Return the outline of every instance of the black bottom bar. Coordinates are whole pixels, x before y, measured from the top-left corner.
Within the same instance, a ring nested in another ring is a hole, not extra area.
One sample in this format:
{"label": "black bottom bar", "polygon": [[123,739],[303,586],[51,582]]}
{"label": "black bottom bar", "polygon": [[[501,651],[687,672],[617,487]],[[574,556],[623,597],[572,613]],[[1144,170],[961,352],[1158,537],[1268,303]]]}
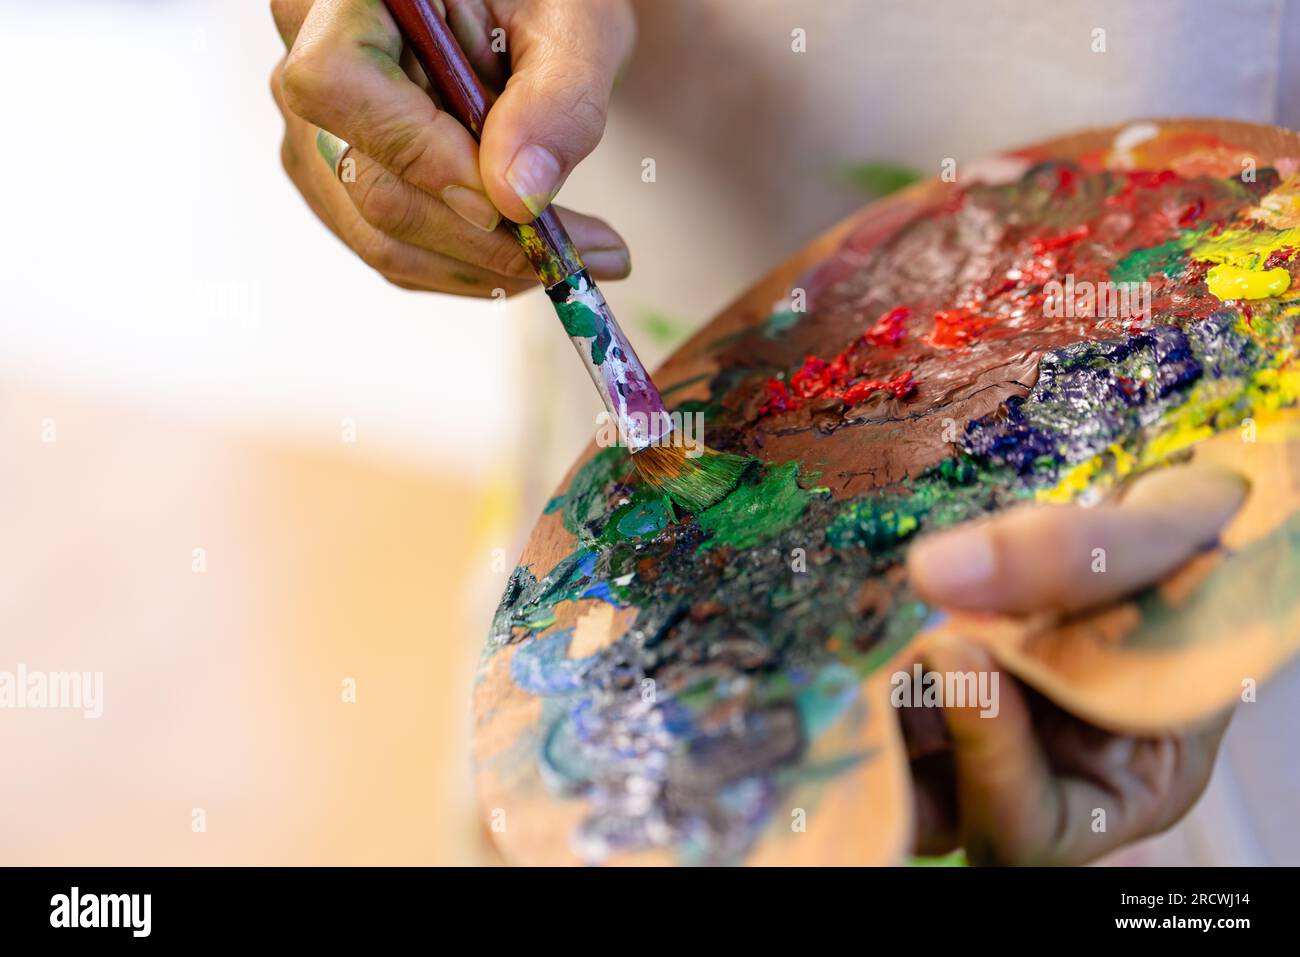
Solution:
{"label": "black bottom bar", "polygon": [[708,928],[706,939],[761,940],[776,929],[814,941],[832,930],[860,935],[864,946],[894,939],[918,944],[1073,941],[1101,937],[1161,942],[1200,936],[1229,946],[1257,932],[1279,934],[1294,924],[1293,872],[1285,869],[1035,869],[903,868],[884,870],[569,871],[401,869],[49,869],[0,870],[0,922],[6,944],[35,940],[95,946],[156,941],[211,944],[278,940],[324,944],[402,942],[415,935],[433,949],[475,947],[464,936],[477,935],[495,951],[512,934],[522,942],[600,950],[620,948],[619,941],[659,941],[706,936],[686,929],[701,924]]}

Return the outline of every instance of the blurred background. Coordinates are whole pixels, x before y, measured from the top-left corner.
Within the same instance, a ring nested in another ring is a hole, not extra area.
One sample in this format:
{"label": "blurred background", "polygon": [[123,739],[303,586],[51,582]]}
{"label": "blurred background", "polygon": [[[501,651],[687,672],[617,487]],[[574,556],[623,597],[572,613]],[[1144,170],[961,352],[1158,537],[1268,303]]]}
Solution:
{"label": "blurred background", "polygon": [[[280,119],[268,92],[270,69],[284,52],[264,1],[74,0],[0,3],[0,96],[13,163],[0,245],[0,447],[0,667],[104,672],[104,717],[41,710],[0,711],[0,756],[7,771],[0,799],[2,864],[288,863],[421,864],[478,860],[482,848],[467,772],[468,686],[491,609],[521,544],[518,416],[509,406],[512,390],[488,388],[478,369],[505,356],[508,316],[501,305],[403,293],[367,270],[313,218],[279,166]],[[205,811],[206,832],[193,831],[193,809]]]}
{"label": "blurred background", "polygon": [[[599,406],[539,292],[503,304],[402,292],[368,271],[311,214],[279,167],[280,121],[267,85],[282,48],[264,0],[0,0],[0,100],[7,142],[0,282],[0,667],[104,672],[103,717],[39,710],[0,710],[0,864],[435,864],[492,862],[474,811],[467,756],[469,686],[490,615],[537,512],[589,437]],[[1077,127],[1147,115],[1201,113],[1286,123],[1293,63],[1279,54],[1296,23],[1279,1],[1248,0],[1236,37],[1205,29],[1219,12],[1201,2],[1126,4],[941,3],[920,17],[909,3],[791,5],[772,0],[667,0],[642,6],[641,45],[618,93],[606,140],[563,191],[564,204],[605,216],[629,239],[635,276],[605,291],[651,366],[770,267],[867,199],[889,164],[931,172],[945,155],[963,160]],[[1267,695],[1237,718],[1208,796],[1179,828],[1120,856],[1131,863],[1300,863],[1300,836],[1291,820],[1300,784],[1286,703]],[[1182,57],[1097,60],[1075,43],[1101,16],[1118,44],[1176,23]],[[814,52],[825,37],[885,37],[867,58],[809,56],[791,83],[787,60],[792,9]],[[688,104],[701,82],[744,104],[730,124]],[[1033,50],[1059,72],[997,70]],[[645,156],[657,159],[657,183],[640,180]]]}

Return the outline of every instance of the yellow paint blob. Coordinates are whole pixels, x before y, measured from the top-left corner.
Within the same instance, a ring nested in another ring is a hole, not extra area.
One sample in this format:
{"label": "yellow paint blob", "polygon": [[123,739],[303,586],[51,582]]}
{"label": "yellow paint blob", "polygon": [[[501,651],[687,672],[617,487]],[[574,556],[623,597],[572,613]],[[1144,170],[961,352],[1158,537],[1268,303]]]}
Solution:
{"label": "yellow paint blob", "polygon": [[1264,270],[1251,269],[1224,263],[1211,268],[1206,277],[1209,291],[1220,300],[1256,300],[1278,296],[1290,287],[1290,273],[1281,267]]}
{"label": "yellow paint blob", "polygon": [[1271,254],[1287,247],[1300,248],[1300,228],[1274,229],[1246,229],[1238,228],[1226,230],[1216,236],[1204,238],[1191,248],[1190,255],[1195,260],[1236,266],[1245,269],[1259,268]]}

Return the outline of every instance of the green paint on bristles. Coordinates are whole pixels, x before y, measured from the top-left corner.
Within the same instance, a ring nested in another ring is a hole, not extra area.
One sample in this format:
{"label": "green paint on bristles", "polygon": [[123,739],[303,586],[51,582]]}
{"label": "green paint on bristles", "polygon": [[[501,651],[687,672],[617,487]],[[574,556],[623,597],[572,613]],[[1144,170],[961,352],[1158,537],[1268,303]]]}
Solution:
{"label": "green paint on bristles", "polygon": [[634,454],[633,461],[643,481],[689,512],[697,514],[720,502],[735,489],[742,476],[755,459],[708,449],[696,458],[688,458],[682,448],[673,446],[651,446]]}

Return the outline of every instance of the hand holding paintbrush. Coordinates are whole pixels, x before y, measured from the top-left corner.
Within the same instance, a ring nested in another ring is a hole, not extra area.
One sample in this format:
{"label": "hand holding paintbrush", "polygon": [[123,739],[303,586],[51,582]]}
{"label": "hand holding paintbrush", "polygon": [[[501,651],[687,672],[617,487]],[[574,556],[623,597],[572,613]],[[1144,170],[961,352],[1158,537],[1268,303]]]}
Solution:
{"label": "hand holding paintbrush", "polygon": [[[692,512],[702,510],[725,496],[735,486],[749,459],[701,448],[691,457],[659,393],[618,324],[553,208],[548,205],[530,224],[508,224],[543,285],[618,430],[620,439],[630,449],[640,477]],[[478,140],[490,107],[488,93],[432,0],[384,0],[447,112],[457,120]]]}
{"label": "hand holding paintbrush", "polygon": [[[285,125],[281,157],[289,178],[318,217],[369,266],[399,287],[475,297],[533,289],[537,278],[510,230],[498,228],[503,218],[525,224],[548,206],[572,169],[600,143],[613,79],[631,49],[636,29],[628,0],[436,0],[479,77],[495,97],[481,143],[450,114],[440,109],[399,30],[380,0],[270,0],[271,11],[287,52],[273,72],[271,88]],[[599,218],[556,207],[590,274],[600,282],[627,277],[631,258],[621,235]],[[509,25],[509,56],[504,48],[507,36],[497,23]]]}

